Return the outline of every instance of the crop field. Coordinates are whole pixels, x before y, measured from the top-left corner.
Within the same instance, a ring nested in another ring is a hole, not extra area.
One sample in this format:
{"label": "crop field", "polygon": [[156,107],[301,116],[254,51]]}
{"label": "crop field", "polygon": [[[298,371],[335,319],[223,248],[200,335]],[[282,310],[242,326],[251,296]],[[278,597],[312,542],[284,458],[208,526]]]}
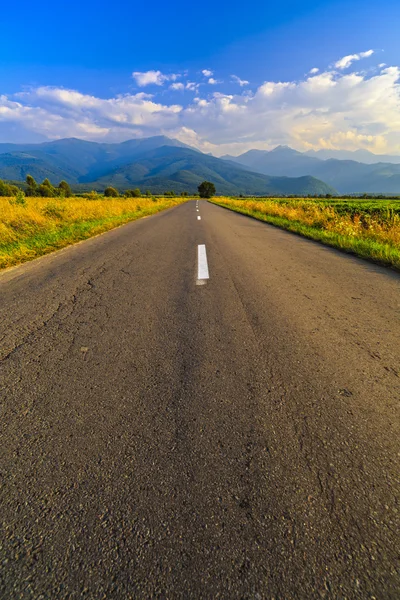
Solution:
{"label": "crop field", "polygon": [[24,262],[103,232],[125,223],[172,207],[186,201],[182,198],[105,198],[98,195],[95,199],[74,197],[65,199],[26,197],[19,203],[13,198],[0,197],[0,269],[12,266]]}
{"label": "crop field", "polygon": [[351,198],[347,199],[314,199],[290,198],[240,199],[223,197],[225,198],[214,198],[212,202],[229,209],[242,213],[313,239],[400,270],[400,200],[370,199]]}

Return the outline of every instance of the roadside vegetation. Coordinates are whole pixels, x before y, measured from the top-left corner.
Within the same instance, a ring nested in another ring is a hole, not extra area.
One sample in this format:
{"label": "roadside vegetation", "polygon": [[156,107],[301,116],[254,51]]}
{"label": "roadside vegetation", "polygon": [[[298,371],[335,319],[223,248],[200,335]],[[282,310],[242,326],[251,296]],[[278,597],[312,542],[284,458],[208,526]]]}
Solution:
{"label": "roadside vegetation", "polygon": [[400,270],[400,200],[392,199],[374,199],[350,198],[346,199],[328,198],[315,199],[289,198],[243,199],[221,197],[212,199],[213,203],[237,212],[242,213],[312,239],[374,261]]}
{"label": "roadside vegetation", "polygon": [[83,197],[66,197],[62,194],[55,196],[27,195],[17,188],[10,197],[0,197],[0,269],[12,266],[32,259],[106,231],[130,221],[162,211],[186,201],[184,197],[145,197],[110,195],[106,197],[91,191]]}

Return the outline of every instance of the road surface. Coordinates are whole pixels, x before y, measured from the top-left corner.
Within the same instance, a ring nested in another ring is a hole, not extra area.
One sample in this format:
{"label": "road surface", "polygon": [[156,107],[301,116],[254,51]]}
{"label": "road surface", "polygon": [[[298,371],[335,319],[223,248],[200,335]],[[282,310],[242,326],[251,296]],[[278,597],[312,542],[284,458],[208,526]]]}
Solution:
{"label": "road surface", "polygon": [[109,598],[228,599],[399,598],[399,515],[400,275],[208,203],[191,201],[172,210],[132,223],[42,259],[0,274],[1,430],[1,598]]}

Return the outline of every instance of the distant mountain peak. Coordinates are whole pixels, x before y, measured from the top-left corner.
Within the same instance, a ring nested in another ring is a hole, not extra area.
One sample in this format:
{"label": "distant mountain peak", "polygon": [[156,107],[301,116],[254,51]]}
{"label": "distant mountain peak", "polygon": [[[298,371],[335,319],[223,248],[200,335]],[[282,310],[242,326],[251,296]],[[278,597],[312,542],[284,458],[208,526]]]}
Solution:
{"label": "distant mountain peak", "polygon": [[289,146],[287,145],[279,145],[269,152],[271,153],[282,153],[294,155],[296,154],[300,154],[300,153]]}

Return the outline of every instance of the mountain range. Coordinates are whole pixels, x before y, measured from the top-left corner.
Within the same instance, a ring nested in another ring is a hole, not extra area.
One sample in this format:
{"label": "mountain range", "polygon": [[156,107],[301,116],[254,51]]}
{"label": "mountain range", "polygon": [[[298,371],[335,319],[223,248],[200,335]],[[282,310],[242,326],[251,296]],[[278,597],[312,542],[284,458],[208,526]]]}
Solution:
{"label": "mountain range", "polygon": [[23,181],[29,173],[38,181],[48,178],[54,185],[64,178],[77,192],[91,189],[102,190],[111,184],[121,190],[138,187],[158,193],[173,189],[177,194],[184,191],[195,193],[200,182],[206,179],[214,182],[218,194],[235,195],[279,195],[336,194],[336,189],[312,176],[288,177],[284,174],[272,176],[253,171],[247,166],[231,161],[227,161],[200,152],[176,140],[161,135],[149,138],[130,140],[117,144],[90,142],[73,138],[38,144],[0,144],[0,178],[13,181]]}
{"label": "mountain range", "polygon": [[327,149],[322,149],[317,151],[311,150],[305,152],[306,155],[324,160],[328,159],[351,160],[367,164],[372,164],[384,162],[387,163],[400,164],[400,155],[377,155],[367,150],[359,149],[354,151]]}
{"label": "mountain range", "polygon": [[[360,159],[358,160],[327,158],[336,152],[341,156],[346,156],[346,151],[322,151],[301,153],[287,146],[279,146],[272,151],[251,150],[237,157],[226,155],[221,158],[232,164],[239,164],[253,171],[274,176],[283,176],[296,177],[311,175],[323,181],[337,189],[340,194],[360,193],[393,194],[400,194],[400,165],[393,162],[371,162],[379,157],[369,152],[361,150],[350,154]],[[396,161],[400,162],[400,157],[392,156],[385,156],[386,160]],[[361,158],[370,162],[361,162]]]}

